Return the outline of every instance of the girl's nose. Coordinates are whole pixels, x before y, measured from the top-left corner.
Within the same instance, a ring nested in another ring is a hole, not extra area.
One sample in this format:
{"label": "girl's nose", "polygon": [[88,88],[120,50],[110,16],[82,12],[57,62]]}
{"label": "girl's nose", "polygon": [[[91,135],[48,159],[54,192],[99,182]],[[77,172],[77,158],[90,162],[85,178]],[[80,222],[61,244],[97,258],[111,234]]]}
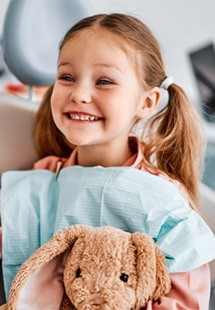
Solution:
{"label": "girl's nose", "polygon": [[92,100],[91,90],[90,87],[80,83],[75,84],[77,85],[73,85],[72,90],[71,88],[70,100],[74,102],[74,103],[83,104],[87,104],[91,102]]}

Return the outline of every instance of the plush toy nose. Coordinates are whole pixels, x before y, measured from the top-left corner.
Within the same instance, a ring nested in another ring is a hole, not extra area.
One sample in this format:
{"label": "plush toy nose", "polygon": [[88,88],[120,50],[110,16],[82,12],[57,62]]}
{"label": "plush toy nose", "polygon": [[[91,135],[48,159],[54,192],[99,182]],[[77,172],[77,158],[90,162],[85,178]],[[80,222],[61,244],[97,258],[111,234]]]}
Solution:
{"label": "plush toy nose", "polygon": [[89,302],[92,304],[97,305],[102,305],[105,301],[103,297],[102,297],[100,293],[92,293],[89,298]]}

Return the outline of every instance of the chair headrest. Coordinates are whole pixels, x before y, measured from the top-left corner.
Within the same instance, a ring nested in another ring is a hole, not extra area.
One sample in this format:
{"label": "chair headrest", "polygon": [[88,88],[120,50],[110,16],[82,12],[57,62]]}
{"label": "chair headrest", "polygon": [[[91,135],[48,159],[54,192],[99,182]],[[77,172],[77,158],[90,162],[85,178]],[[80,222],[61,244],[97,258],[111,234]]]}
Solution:
{"label": "chair headrest", "polygon": [[59,43],[65,33],[71,26],[84,17],[94,14],[94,9],[90,0],[44,0],[40,1],[36,0],[11,0],[7,9],[3,30],[3,51],[6,64],[10,70],[22,83],[33,86],[39,86],[50,85],[56,79],[56,72],[58,52]]}
{"label": "chair headrest", "polygon": [[14,170],[32,169],[33,163],[37,161],[38,156],[37,156],[34,144],[34,136],[33,134],[36,115],[36,108],[38,107],[29,100],[20,97],[2,93],[0,91],[0,146],[1,144],[0,153],[0,175],[4,172],[8,170]]}

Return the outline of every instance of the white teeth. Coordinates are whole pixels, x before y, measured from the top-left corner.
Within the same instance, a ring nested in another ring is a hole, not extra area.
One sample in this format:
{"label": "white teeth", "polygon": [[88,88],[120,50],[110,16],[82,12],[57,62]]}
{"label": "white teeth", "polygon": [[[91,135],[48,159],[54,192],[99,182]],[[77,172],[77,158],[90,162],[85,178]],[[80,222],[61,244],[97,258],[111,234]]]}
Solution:
{"label": "white teeth", "polygon": [[74,114],[70,113],[70,118],[75,120],[86,121],[94,121],[99,119],[99,117],[94,116],[90,116],[89,114],[89,116]]}

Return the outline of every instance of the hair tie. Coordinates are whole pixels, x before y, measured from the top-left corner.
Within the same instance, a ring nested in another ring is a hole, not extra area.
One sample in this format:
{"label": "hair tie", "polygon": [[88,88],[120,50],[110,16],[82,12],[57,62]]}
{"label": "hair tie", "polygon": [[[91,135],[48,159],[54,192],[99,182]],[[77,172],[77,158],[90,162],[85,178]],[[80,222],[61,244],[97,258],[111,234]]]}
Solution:
{"label": "hair tie", "polygon": [[168,76],[170,77],[166,77],[163,81],[160,86],[160,88],[162,88],[166,90],[168,90],[169,86],[174,83],[174,80],[172,76]]}

